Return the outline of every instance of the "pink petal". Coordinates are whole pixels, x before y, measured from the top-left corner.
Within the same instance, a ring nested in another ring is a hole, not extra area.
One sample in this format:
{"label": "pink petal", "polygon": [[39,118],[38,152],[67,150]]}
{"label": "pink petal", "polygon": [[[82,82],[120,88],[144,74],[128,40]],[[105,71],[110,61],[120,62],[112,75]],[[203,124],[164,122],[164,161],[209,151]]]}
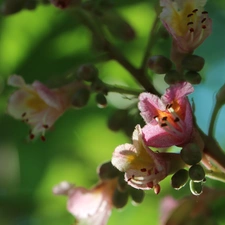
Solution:
{"label": "pink petal", "polygon": [[24,80],[21,76],[15,75],[13,75],[9,77],[7,83],[8,85],[16,87],[21,87],[19,88],[26,86],[26,84]]}
{"label": "pink petal", "polygon": [[56,109],[61,110],[62,106],[60,100],[56,94],[51,90],[44,85],[38,81],[35,81],[32,85],[38,94],[41,99],[48,105]]}
{"label": "pink petal", "polygon": [[165,93],[162,97],[162,101],[166,104],[170,103],[174,100],[183,99],[181,98],[186,98],[186,96],[194,91],[194,89],[192,85],[190,83],[186,82],[183,82],[172,85],[167,89]]}
{"label": "pink petal", "polygon": [[140,93],[138,107],[141,112],[141,115],[146,123],[156,122],[153,120],[154,116],[158,115],[158,110],[164,110],[165,108],[165,106],[159,97],[155,95],[148,93],[142,93],[141,95]]}
{"label": "pink petal", "polygon": [[74,185],[66,181],[64,181],[54,187],[53,189],[53,193],[56,195],[68,195],[68,193],[73,187],[74,189]]}

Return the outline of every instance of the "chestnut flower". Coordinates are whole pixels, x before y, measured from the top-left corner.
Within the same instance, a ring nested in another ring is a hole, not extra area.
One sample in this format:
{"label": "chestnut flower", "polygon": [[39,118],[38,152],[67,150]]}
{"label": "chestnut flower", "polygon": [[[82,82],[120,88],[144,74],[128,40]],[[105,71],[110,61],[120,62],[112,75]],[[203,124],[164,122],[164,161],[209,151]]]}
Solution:
{"label": "chestnut flower", "polygon": [[160,18],[164,26],[167,30],[173,37],[173,43],[179,53],[192,53],[210,34],[212,30],[212,20],[208,17],[208,13],[204,9],[204,5],[206,4],[206,0],[160,0],[160,4],[163,8],[161,15],[160,13]]}
{"label": "chestnut flower", "polygon": [[165,147],[169,147],[175,145],[182,146],[190,141],[194,132],[193,129],[193,122],[192,111],[191,106],[186,96],[193,92],[193,88],[191,84],[187,82],[181,82],[171,86],[167,89],[165,93],[161,98],[161,99],[157,96],[150,93],[144,93],[140,94],[139,98],[139,102],[138,106],[142,116],[146,123],[146,124],[142,130],[143,134],[143,138],[147,146],[157,147],[161,148]]}
{"label": "chestnut flower", "polygon": [[21,76],[15,75],[9,76],[8,83],[9,85],[20,88],[16,91],[9,98],[7,110],[10,115],[17,119],[20,119],[31,126],[30,139],[34,139],[35,135],[40,134],[43,141],[45,140],[44,135],[47,129],[51,128],[57,119],[70,107],[71,103],[71,93],[75,91],[80,84],[75,82],[60,88],[56,89],[50,89],[38,81],[34,81],[32,85],[26,84],[24,80]]}
{"label": "chestnut flower", "polygon": [[71,214],[75,216],[77,221],[76,225],[103,225],[107,224],[108,219],[110,215],[113,206],[112,201],[112,197],[116,187],[117,183],[117,178],[114,179],[101,181],[100,183],[90,190],[82,187],[77,187],[65,181],[61,183],[53,188],[53,193],[57,195],[68,195],[67,209]]}
{"label": "chestnut flower", "polygon": [[125,179],[128,183],[130,185],[135,188],[144,190],[148,190],[153,188],[155,193],[158,194],[160,191],[160,186],[158,183],[165,178],[168,174],[172,173],[184,165],[179,155],[174,153],[162,153],[154,152],[146,146],[142,138],[142,133],[140,125],[137,125],[133,133],[133,144],[124,144],[117,147],[114,152],[112,158],[112,164],[119,170],[125,173]]}

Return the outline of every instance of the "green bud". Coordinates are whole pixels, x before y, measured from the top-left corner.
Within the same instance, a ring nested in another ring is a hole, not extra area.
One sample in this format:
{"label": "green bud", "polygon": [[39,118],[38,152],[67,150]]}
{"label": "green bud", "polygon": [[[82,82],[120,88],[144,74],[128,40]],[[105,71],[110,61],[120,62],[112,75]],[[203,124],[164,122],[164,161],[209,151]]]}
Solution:
{"label": "green bud", "polygon": [[98,169],[98,173],[99,177],[103,180],[112,179],[118,176],[119,176],[120,172],[120,171],[115,168],[112,164],[110,160],[109,162],[106,162],[100,165]]}
{"label": "green bud", "polygon": [[195,182],[192,180],[190,180],[190,189],[192,193],[192,194],[197,196],[201,194],[203,192],[202,188],[203,190],[202,183],[200,182]]}
{"label": "green bud", "polygon": [[205,172],[201,165],[193,165],[189,170],[189,176],[191,179],[192,180],[195,182],[200,182],[204,180],[205,176]]}
{"label": "green bud", "polygon": [[198,145],[194,143],[190,143],[188,144],[181,150],[180,154],[182,159],[185,163],[189,165],[193,165],[198,163],[200,162],[202,158],[202,154],[200,149]]}
{"label": "green bud", "polygon": [[200,71],[203,67],[205,62],[204,58],[201,57],[196,55],[189,55],[185,57],[182,61],[182,67],[185,69],[192,71]]}
{"label": "green bud", "polygon": [[122,173],[121,173],[118,179],[118,183],[117,187],[120,192],[124,192],[127,191],[128,185],[124,178],[124,174]]}
{"label": "green bud", "polygon": [[104,94],[102,93],[98,93],[96,96],[96,101],[98,105],[99,108],[103,108],[107,106],[107,100]]}
{"label": "green bud", "polygon": [[78,78],[83,80],[92,82],[93,81],[97,79],[98,75],[98,71],[96,67],[94,65],[90,64],[86,64],[82,65],[78,68],[77,75]]}
{"label": "green bud", "polygon": [[225,104],[225,83],[219,90],[216,95],[216,99],[218,103],[219,102],[221,104]]}
{"label": "green bud", "polygon": [[134,202],[139,204],[142,203],[142,202],[144,199],[145,194],[143,190],[139,189],[137,189],[130,187],[129,192],[132,198],[132,199]]}
{"label": "green bud", "polygon": [[128,112],[127,110],[118,110],[116,111],[109,117],[108,122],[108,128],[112,130],[113,131],[117,131],[121,129],[123,127],[127,120]]}
{"label": "green bud", "polygon": [[81,88],[77,90],[73,96],[72,101],[72,105],[79,108],[83,107],[87,104],[90,97],[90,91],[86,88]]}
{"label": "green bud", "polygon": [[112,199],[113,205],[117,208],[122,208],[127,204],[129,195],[128,192],[129,191],[124,192],[120,192],[117,188],[114,192]]}
{"label": "green bud", "polygon": [[171,181],[171,185],[175,190],[179,190],[180,189],[187,183],[188,179],[188,171],[184,169],[181,169],[179,170],[172,176]]}
{"label": "green bud", "polygon": [[202,79],[199,73],[198,73],[194,71],[187,71],[184,76],[185,80],[191,83],[192,84],[198,84],[200,83]]}
{"label": "green bud", "polygon": [[167,58],[161,55],[154,55],[156,56],[151,56],[148,61],[148,66],[151,70],[157,74],[164,74],[170,70],[172,66],[172,62]]}
{"label": "green bud", "polygon": [[180,81],[181,77],[181,75],[175,70],[171,70],[169,71],[165,74],[164,81],[168,84],[174,84]]}
{"label": "green bud", "polygon": [[92,91],[100,92],[104,92],[102,93],[107,94],[108,91],[105,85],[100,79],[97,79],[92,82],[91,87]]}

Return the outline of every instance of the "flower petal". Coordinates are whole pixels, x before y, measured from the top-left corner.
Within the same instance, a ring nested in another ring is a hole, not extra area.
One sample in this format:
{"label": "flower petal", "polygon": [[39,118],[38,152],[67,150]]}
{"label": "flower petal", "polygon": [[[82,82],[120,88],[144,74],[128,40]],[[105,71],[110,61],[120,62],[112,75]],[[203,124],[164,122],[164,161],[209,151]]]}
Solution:
{"label": "flower petal", "polygon": [[26,84],[24,80],[21,76],[15,75],[13,75],[9,77],[7,83],[8,85],[16,87],[21,87],[19,88],[26,86]]}

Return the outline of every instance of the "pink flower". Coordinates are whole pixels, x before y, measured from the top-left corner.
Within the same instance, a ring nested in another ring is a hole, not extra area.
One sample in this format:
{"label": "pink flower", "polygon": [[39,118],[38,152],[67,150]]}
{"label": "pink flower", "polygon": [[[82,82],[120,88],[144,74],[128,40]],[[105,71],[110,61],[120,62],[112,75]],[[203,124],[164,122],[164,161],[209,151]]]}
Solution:
{"label": "pink flower", "polygon": [[10,115],[17,119],[20,119],[31,126],[32,130],[30,132],[30,139],[33,139],[36,134],[42,134],[42,140],[46,140],[45,139],[44,135],[46,130],[50,128],[61,115],[70,107],[71,103],[71,88],[75,89],[78,84],[75,83],[70,86],[69,85],[58,89],[50,89],[38,81],[34,81],[32,85],[27,85],[22,77],[15,75],[9,76],[8,83],[10,85],[20,89],[13,93],[9,99],[8,106],[7,110]]}
{"label": "pink flower", "polygon": [[106,224],[111,213],[111,210],[113,206],[112,201],[112,197],[117,184],[117,178],[103,181],[90,190],[88,190],[82,187],[75,187],[67,182],[63,182],[53,188],[53,193],[57,195],[68,195],[68,199],[67,208],[70,213],[76,217],[78,225],[104,225]]}
{"label": "pink flower", "polygon": [[160,17],[163,24],[170,34],[172,35],[174,44],[179,52],[184,53],[191,53],[210,35],[212,28],[212,20],[208,17],[208,13],[204,10],[204,5],[206,4],[206,0],[160,0],[160,4],[163,8],[162,14],[161,12]]}
{"label": "pink flower", "polygon": [[165,147],[169,147],[174,145],[178,145],[180,146],[188,142],[192,136],[193,130],[193,123],[192,112],[190,104],[186,96],[193,92],[193,88],[191,84],[187,82],[181,82],[183,83],[178,83],[169,87],[161,98],[161,100],[159,97],[149,93],[144,93],[140,94],[139,99],[140,100],[138,106],[141,112],[141,115],[145,121],[147,125],[142,129],[143,134],[143,138],[147,146],[158,147],[160,148]]}
{"label": "pink flower", "polygon": [[119,170],[125,173],[125,179],[128,183],[130,185],[135,188],[144,190],[148,190],[153,188],[157,195],[160,191],[160,187],[158,183],[162,180],[169,174],[172,172],[171,162],[175,159],[175,165],[173,169],[180,163],[179,155],[171,153],[158,153],[154,152],[147,147],[144,142],[142,138],[142,132],[140,126],[141,125],[137,125],[133,133],[133,144],[125,144],[118,146],[115,150],[113,154],[112,160],[112,164]]}

